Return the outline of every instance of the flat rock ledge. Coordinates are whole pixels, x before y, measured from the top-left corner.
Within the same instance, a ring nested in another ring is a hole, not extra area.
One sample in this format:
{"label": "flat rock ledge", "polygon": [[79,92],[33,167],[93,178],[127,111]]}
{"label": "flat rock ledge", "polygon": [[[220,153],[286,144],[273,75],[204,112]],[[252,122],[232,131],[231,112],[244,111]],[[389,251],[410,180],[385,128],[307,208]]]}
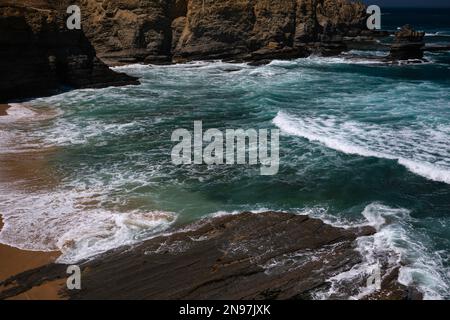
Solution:
{"label": "flat rock ledge", "polygon": [[[171,232],[132,246],[126,246],[108,252],[88,261],[80,262],[82,290],[61,290],[61,298],[76,299],[310,299],[317,298],[317,293],[326,292],[331,285],[329,279],[361,263],[363,258],[355,249],[357,237],[373,235],[376,231],[370,227],[350,229],[336,228],[316,219],[307,216],[276,212],[244,213],[204,219],[187,226],[175,228]],[[0,284],[0,299],[10,298],[50,281],[66,278],[67,264],[50,264],[15,276]],[[365,299],[402,299],[421,298],[413,290],[398,284],[395,270],[383,277],[381,290]],[[366,279],[361,278],[357,283],[348,284],[349,297]],[[343,299],[349,298],[342,294],[333,298]]]}

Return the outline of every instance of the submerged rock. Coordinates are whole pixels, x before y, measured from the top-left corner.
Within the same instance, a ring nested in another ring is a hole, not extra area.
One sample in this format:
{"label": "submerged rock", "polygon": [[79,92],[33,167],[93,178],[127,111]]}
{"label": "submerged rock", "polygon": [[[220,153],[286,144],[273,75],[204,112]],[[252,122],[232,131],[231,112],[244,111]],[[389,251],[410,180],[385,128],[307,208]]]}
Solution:
{"label": "submerged rock", "polygon": [[[319,297],[321,292],[327,292],[330,286],[329,279],[351,269],[364,259],[355,248],[356,237],[371,235],[376,231],[372,228],[340,229],[326,224],[320,220],[306,216],[275,212],[256,213],[245,213],[206,219],[175,230],[170,234],[163,235],[132,246],[128,246],[113,250],[88,261],[80,263],[82,284],[82,289],[60,292],[63,296],[73,299],[263,299],[309,299]],[[66,265],[52,264],[26,272],[0,283],[0,298],[8,298],[52,280],[66,277]],[[389,275],[383,279],[383,297],[409,299],[408,289],[398,284],[395,276]],[[357,292],[365,280],[364,275],[351,283],[346,283],[349,294]],[[349,297],[336,294],[332,297],[344,298]],[[396,294],[388,295],[392,287]]]}

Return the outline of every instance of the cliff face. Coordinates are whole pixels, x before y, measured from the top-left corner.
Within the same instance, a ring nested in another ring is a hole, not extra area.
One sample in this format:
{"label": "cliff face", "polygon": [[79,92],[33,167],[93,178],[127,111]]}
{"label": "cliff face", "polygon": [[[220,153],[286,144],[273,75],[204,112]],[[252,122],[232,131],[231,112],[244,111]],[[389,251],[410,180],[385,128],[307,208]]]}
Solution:
{"label": "cliff face", "polygon": [[416,31],[409,25],[404,25],[395,35],[395,39],[391,46],[389,58],[395,60],[423,59],[424,55],[425,44],[424,39],[425,33]]}
{"label": "cliff face", "polygon": [[63,9],[58,7],[55,1],[38,0],[14,1],[5,0],[0,3],[0,69],[2,73],[0,80],[0,102],[18,98],[46,95],[54,92],[62,86],[68,86],[76,88],[95,87],[101,87],[115,85],[136,84],[137,80],[124,74],[120,74],[113,71],[96,57],[96,53],[94,48],[81,30],[68,30],[65,26],[65,14],[67,6]]}
{"label": "cliff face", "polygon": [[[306,55],[308,51],[326,48],[328,43],[340,42],[340,36],[346,35],[355,36],[363,32],[367,15],[363,4],[350,2],[346,0],[172,0],[165,1],[153,0],[144,1],[133,0],[80,0],[83,17],[83,28],[102,59],[110,63],[183,61],[192,59],[235,58],[251,58],[255,53],[273,54],[291,52],[295,55]],[[321,46],[316,43],[325,44]]]}
{"label": "cliff face", "polygon": [[[278,58],[292,58],[306,56],[313,52],[326,55],[340,53],[344,48],[342,36],[355,36],[364,32],[366,14],[364,5],[343,0],[122,0],[25,0],[21,1],[3,0],[0,5],[0,69],[9,76],[0,78],[0,102],[9,99],[49,94],[63,85],[79,88],[129,84],[138,82],[134,78],[111,71],[102,61],[110,65],[136,62],[153,63],[181,62],[198,59],[227,59],[257,61]],[[67,16],[66,9],[71,4],[80,5],[82,18],[82,30],[68,30],[65,25]]]}
{"label": "cliff face", "polygon": [[166,60],[171,50],[171,22],[176,17],[172,17],[176,10],[174,0],[165,1],[155,0],[140,1],[136,0],[82,0],[77,4],[81,7],[83,20],[82,26],[87,36],[98,51],[100,57],[108,63],[145,61],[151,57],[152,60]]}

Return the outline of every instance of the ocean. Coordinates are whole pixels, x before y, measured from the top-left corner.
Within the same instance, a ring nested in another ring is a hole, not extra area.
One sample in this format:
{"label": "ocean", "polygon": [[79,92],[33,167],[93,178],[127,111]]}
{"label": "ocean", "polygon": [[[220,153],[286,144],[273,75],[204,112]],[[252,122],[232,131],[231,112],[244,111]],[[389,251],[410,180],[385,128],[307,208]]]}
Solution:
{"label": "ocean", "polygon": [[[171,226],[187,224],[203,217],[247,211],[259,212],[269,210],[308,214],[344,228],[370,223],[379,233],[358,240],[358,248],[364,255],[363,264],[330,281],[337,283],[362,272],[379,261],[393,267],[400,266],[400,282],[417,286],[427,298],[450,298],[450,52],[426,53],[427,63],[406,65],[388,65],[364,58],[368,52],[353,51],[349,54],[333,58],[314,57],[289,61],[276,60],[265,66],[206,61],[168,66],[132,65],[114,68],[141,78],[142,85],[114,88],[77,90],[13,105],[5,117],[0,117],[0,158],[5,165],[0,171],[0,209],[5,225],[0,234],[0,242],[24,249],[45,251],[60,250],[63,254],[58,261],[72,263],[122,245],[140,241],[164,232]],[[261,177],[259,167],[247,165],[173,165],[170,155],[175,143],[171,141],[172,131],[181,128],[192,130],[195,120],[202,120],[204,129],[280,129],[280,167],[277,175]],[[426,43],[450,43],[450,9],[385,9],[382,18],[383,29],[393,30],[407,22],[426,33]],[[326,298],[337,292],[327,292],[317,298]],[[369,52],[373,55],[381,55],[385,52]],[[6,169],[11,164],[17,168]]]}

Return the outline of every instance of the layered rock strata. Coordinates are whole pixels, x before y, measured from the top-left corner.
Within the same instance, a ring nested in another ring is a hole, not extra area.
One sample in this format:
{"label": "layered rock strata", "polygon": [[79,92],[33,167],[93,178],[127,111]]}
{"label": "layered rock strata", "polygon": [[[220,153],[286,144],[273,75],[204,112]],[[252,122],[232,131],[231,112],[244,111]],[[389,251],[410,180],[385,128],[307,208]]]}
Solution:
{"label": "layered rock strata", "polygon": [[399,31],[395,33],[395,40],[391,46],[389,58],[393,60],[398,60],[423,59],[424,55],[425,44],[424,39],[425,33],[416,31],[409,25],[404,25]]}
{"label": "layered rock strata", "polygon": [[130,0],[79,0],[83,15],[83,28],[102,59],[111,64],[136,62],[159,63],[180,62],[198,59],[215,59],[256,60],[277,57],[301,57],[313,53],[328,55],[339,53],[346,48],[341,37],[354,37],[371,33],[365,28],[367,15],[363,3],[341,0],[171,0],[167,1],[151,0],[146,1]]}
{"label": "layered rock strata", "polygon": [[[333,227],[311,217],[277,212],[245,213],[206,219],[132,246],[126,246],[106,253],[88,261],[80,262],[82,285],[82,290],[63,290],[60,296],[73,299],[302,299],[325,298],[344,299],[358,294],[360,288],[366,285],[367,274],[347,280],[339,290],[334,286],[333,295],[320,295],[329,291],[333,277],[350,270],[362,262],[363,258],[356,249],[356,238],[362,236],[369,236],[376,231],[369,226],[355,229],[344,229]],[[50,281],[67,278],[67,266],[62,264],[51,264],[13,277],[0,284],[0,298],[9,298]],[[367,299],[402,299],[421,298],[416,292],[397,283],[398,270],[382,271],[382,288]]]}

